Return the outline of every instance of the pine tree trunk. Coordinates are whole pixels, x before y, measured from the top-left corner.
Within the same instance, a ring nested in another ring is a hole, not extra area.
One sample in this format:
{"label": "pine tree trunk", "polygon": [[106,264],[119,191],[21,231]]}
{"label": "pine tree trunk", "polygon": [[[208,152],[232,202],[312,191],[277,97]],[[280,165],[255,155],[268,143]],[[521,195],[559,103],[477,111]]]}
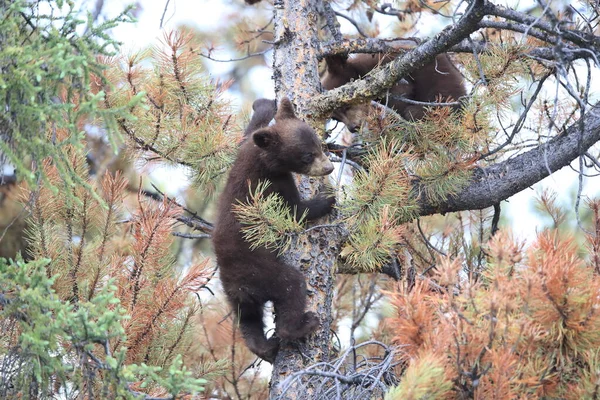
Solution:
{"label": "pine tree trunk", "polygon": [[[308,309],[317,312],[321,322],[320,328],[303,343],[284,344],[281,349],[273,366],[270,399],[290,399],[311,398],[312,387],[307,386],[293,385],[283,392],[285,380],[293,373],[319,361],[328,359],[331,337],[332,303],[335,275],[335,264],[341,241],[340,233],[334,229],[316,229],[301,237],[293,247],[285,256],[287,262],[300,268],[306,277],[308,289]],[[274,78],[278,100],[285,96],[289,97],[295,105],[298,116],[310,124],[319,132],[323,131],[323,121],[311,121],[307,105],[308,101],[319,93],[320,84],[318,70],[317,51],[319,47],[318,30],[320,0],[275,0],[275,27]],[[320,185],[320,180],[312,178],[300,177],[299,189],[303,197],[312,197]]]}

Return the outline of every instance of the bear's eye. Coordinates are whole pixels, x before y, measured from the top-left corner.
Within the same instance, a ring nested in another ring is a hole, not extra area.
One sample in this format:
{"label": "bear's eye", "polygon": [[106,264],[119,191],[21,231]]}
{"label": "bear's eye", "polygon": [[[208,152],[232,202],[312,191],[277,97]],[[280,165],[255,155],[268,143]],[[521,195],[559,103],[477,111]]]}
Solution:
{"label": "bear's eye", "polygon": [[301,156],[301,161],[302,163],[307,165],[312,163],[313,162],[315,157],[314,153],[306,153]]}

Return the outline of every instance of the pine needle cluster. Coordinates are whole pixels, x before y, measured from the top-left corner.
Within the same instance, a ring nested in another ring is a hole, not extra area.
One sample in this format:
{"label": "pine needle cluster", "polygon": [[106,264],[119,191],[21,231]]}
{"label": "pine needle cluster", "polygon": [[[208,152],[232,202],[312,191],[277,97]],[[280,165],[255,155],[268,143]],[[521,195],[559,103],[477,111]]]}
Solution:
{"label": "pine needle cluster", "polygon": [[[548,106],[544,96],[540,96],[533,90],[535,85],[528,86],[531,82],[541,84],[551,75],[551,71],[544,64],[522,56],[532,49],[533,44],[527,41],[507,40],[503,41],[501,37],[495,37],[497,41],[490,41],[489,50],[475,58],[462,55],[460,59],[465,68],[466,76],[475,85],[472,98],[465,112],[465,122],[471,129],[482,130],[486,133],[486,150],[491,150],[500,145],[504,144],[500,150],[506,146],[508,121],[512,111],[522,112],[523,102],[523,94],[529,90],[533,98],[539,96],[533,107],[538,113],[528,113],[528,122],[524,132],[531,130],[533,134],[539,136],[548,125],[557,123],[555,118],[559,117],[572,122],[574,106],[573,102],[564,106],[558,114],[549,119]],[[516,120],[512,132],[523,129],[523,121]],[[515,140],[512,145],[501,151],[513,151],[520,146]],[[491,121],[490,115],[496,115],[499,121],[492,123],[484,121]]]}
{"label": "pine needle cluster", "polygon": [[[160,202],[139,198],[137,208],[128,214],[123,208],[124,189],[128,182],[119,174],[113,175],[106,173],[101,179],[97,190],[101,199],[97,200],[82,186],[66,187],[55,193],[48,187],[65,185],[58,168],[48,160],[43,166],[50,185],[41,184],[36,192],[24,190],[24,198],[29,199],[31,215],[29,223],[30,256],[37,260],[47,260],[44,264],[44,277],[51,282],[49,288],[56,301],[78,313],[108,295],[106,302],[98,311],[107,313],[96,318],[119,317],[110,326],[117,334],[102,337],[102,346],[91,346],[88,350],[91,355],[108,363],[108,354],[119,358],[112,367],[131,371],[116,384],[133,392],[142,392],[154,395],[171,394],[198,389],[198,381],[194,378],[187,359],[181,357],[191,345],[197,308],[194,294],[210,279],[208,259],[197,260],[184,271],[175,272],[175,258],[172,253],[173,241],[171,230],[181,209],[166,200]],[[71,148],[71,168],[80,174],[80,179],[88,180],[85,159]],[[90,377],[85,389],[100,397],[103,389],[102,381],[103,373]],[[59,386],[74,378],[58,376]],[[22,346],[18,334],[10,345]],[[67,349],[74,345],[66,339],[62,346]],[[74,358],[72,363],[66,363],[65,368],[79,365]],[[75,390],[79,391],[85,388],[74,381]],[[44,386],[40,389],[44,394],[49,389]],[[197,374],[199,366],[193,366]]]}
{"label": "pine needle cluster", "polygon": [[[97,25],[90,19],[82,19],[80,11],[72,1],[34,1],[16,0],[2,5],[3,14],[0,20],[0,96],[3,113],[0,117],[0,151],[15,168],[19,179],[25,180],[30,187],[34,187],[44,178],[41,166],[45,158],[50,156],[64,181],[70,186],[82,184],[76,171],[72,170],[65,147],[70,145],[83,150],[82,135],[84,124],[94,118],[105,119],[117,115],[126,116],[126,109],[101,109],[98,105],[104,101],[104,91],[91,91],[90,74],[101,75],[104,66],[95,59],[99,55],[109,56],[115,53],[118,43],[108,36],[107,31],[119,23],[131,21],[128,9],[116,17]],[[77,33],[85,29],[87,33],[83,36]],[[55,186],[49,186],[54,191],[59,189]]]}
{"label": "pine needle cluster", "polygon": [[298,217],[296,209],[292,210],[278,193],[272,193],[266,196],[264,194],[270,183],[266,181],[257,183],[254,191],[250,190],[250,195],[247,203],[233,204],[232,209],[242,223],[242,232],[245,238],[251,245],[251,250],[261,246],[278,249],[281,254],[286,251],[292,243],[292,239],[304,230],[303,225],[305,214]]}
{"label": "pine needle cluster", "polygon": [[492,107],[501,112],[511,109],[510,101],[511,97],[521,91],[523,85],[519,78],[528,78],[531,70],[530,66],[534,63],[523,58],[522,54],[528,51],[528,45],[508,42],[504,43],[497,43],[491,42],[487,52],[480,54],[477,59],[473,57],[462,57],[461,59],[469,77],[475,82],[481,78],[482,74],[485,78],[485,84],[478,88],[478,102],[481,106]]}
{"label": "pine needle cluster", "polygon": [[[165,34],[162,43],[148,50],[120,57],[102,59],[108,68],[101,77],[96,77],[96,91],[103,91],[107,93],[104,105],[107,109],[127,109],[133,117],[127,118],[118,118],[116,122],[122,132],[130,139],[128,143],[137,154],[149,161],[160,160],[187,167],[195,182],[205,192],[213,192],[219,177],[225,173],[235,157],[239,137],[233,135],[234,121],[229,111],[229,104],[219,96],[229,87],[228,83],[218,84],[208,80],[191,33],[175,31]],[[141,97],[143,102],[129,106],[135,97]]]}
{"label": "pine needle cluster", "polygon": [[402,241],[402,231],[401,224],[414,218],[417,211],[416,201],[410,195],[410,180],[405,167],[407,161],[413,159],[413,155],[405,151],[397,141],[382,139],[374,151],[365,158],[366,170],[360,171],[356,174],[354,182],[348,193],[348,200],[340,206],[351,234],[341,254],[350,269],[371,272],[375,271],[388,260]]}
{"label": "pine needle cluster", "polygon": [[487,130],[480,126],[477,132],[467,123],[467,119],[472,118],[469,108],[471,104],[467,104],[460,117],[452,114],[449,108],[430,109],[424,121],[409,123],[407,129],[403,130],[404,140],[412,146],[415,157],[407,162],[408,170],[417,177],[423,192],[419,195],[424,196],[434,202],[443,200],[449,196],[458,192],[465,186],[478,159],[478,152],[481,147],[482,136]]}
{"label": "pine needle cluster", "polygon": [[[599,324],[600,278],[595,270],[594,260],[598,257],[593,240],[589,242],[587,260],[582,259],[572,238],[563,238],[555,231],[546,231],[539,234],[536,242],[527,249],[504,232],[497,233],[486,247],[487,267],[477,279],[465,275],[461,258],[441,258],[431,276],[417,280],[412,291],[391,293],[395,313],[387,321],[399,347],[400,358],[406,363],[401,385],[389,393],[390,398],[399,393],[411,399],[409,389],[420,390],[430,398],[447,399],[468,397],[481,398],[561,398],[570,399],[591,398],[598,389],[598,347],[600,343]],[[409,380],[415,385],[405,386]],[[449,385],[448,391],[440,391]]]}
{"label": "pine needle cluster", "polygon": [[446,376],[446,372],[444,366],[444,361],[432,353],[410,362],[405,371],[401,383],[387,392],[385,398],[387,400],[395,400],[442,399],[451,394],[452,386],[451,380]]}

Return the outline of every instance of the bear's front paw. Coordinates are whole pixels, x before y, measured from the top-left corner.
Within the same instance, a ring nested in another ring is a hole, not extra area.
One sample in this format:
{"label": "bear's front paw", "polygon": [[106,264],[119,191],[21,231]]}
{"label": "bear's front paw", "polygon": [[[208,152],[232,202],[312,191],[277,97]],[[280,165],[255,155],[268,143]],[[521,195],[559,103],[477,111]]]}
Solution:
{"label": "bear's front paw", "polygon": [[331,210],[336,203],[336,197],[334,195],[330,195],[326,197],[326,199],[327,203],[330,209]]}
{"label": "bear's front paw", "polygon": [[326,210],[326,212],[330,212],[333,208],[333,207],[336,203],[336,199],[334,195],[328,194],[320,194],[316,197]]}

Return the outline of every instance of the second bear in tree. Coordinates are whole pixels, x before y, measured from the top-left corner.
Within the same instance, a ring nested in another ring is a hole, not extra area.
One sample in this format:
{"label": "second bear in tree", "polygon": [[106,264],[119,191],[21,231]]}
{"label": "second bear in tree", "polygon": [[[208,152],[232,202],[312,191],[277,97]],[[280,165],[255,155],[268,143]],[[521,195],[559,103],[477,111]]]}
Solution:
{"label": "second bear in tree", "polygon": [[[232,210],[232,205],[248,201],[250,191],[254,191],[259,182],[271,182],[263,196],[275,193],[281,196],[292,209],[296,209],[296,215],[301,216],[306,210],[308,219],[313,219],[326,215],[333,207],[335,199],[321,195],[307,201],[301,201],[291,172],[314,176],[322,176],[333,172],[333,165],[322,151],[321,142],[313,130],[305,123],[296,117],[291,102],[284,97],[275,116],[275,124],[265,128],[271,104],[264,102],[266,115],[257,111],[249,124],[257,128],[242,144],[219,201],[218,218],[213,234],[213,242],[219,268],[221,281],[229,302],[237,316],[245,342],[252,352],[272,363],[279,349],[279,339],[292,340],[307,336],[319,326],[319,320],[314,312],[305,312],[307,290],[304,277],[299,270],[278,258],[276,253],[263,247],[252,250],[240,231],[242,226]],[[276,337],[266,338],[264,332],[263,309],[266,301],[273,301],[277,316]]]}
{"label": "second bear in tree", "polygon": [[[444,102],[457,101],[466,94],[462,76],[449,59],[447,54],[441,54],[436,57],[435,61],[422,67],[404,79],[406,83],[400,81],[390,89],[390,97],[377,100],[377,101],[393,109],[405,119],[412,121],[422,119],[425,115],[425,110],[427,106],[410,104],[401,100],[400,97],[422,102]],[[353,80],[362,78],[379,65],[387,64],[395,59],[395,55],[385,55],[380,54],[359,54],[350,59],[344,56],[334,56],[326,57],[327,70],[320,80],[324,89],[329,90],[339,87]],[[350,131],[356,131],[366,116],[369,109],[367,104],[359,104],[336,110],[333,114],[333,118],[345,124]],[[453,106],[456,111],[461,106]]]}
{"label": "second bear in tree", "polygon": [[251,136],[251,134],[256,130],[268,126],[272,119],[275,117],[277,110],[276,100],[273,100],[261,98],[254,101],[252,107],[254,112],[252,117],[249,123],[244,132],[244,140]]}

